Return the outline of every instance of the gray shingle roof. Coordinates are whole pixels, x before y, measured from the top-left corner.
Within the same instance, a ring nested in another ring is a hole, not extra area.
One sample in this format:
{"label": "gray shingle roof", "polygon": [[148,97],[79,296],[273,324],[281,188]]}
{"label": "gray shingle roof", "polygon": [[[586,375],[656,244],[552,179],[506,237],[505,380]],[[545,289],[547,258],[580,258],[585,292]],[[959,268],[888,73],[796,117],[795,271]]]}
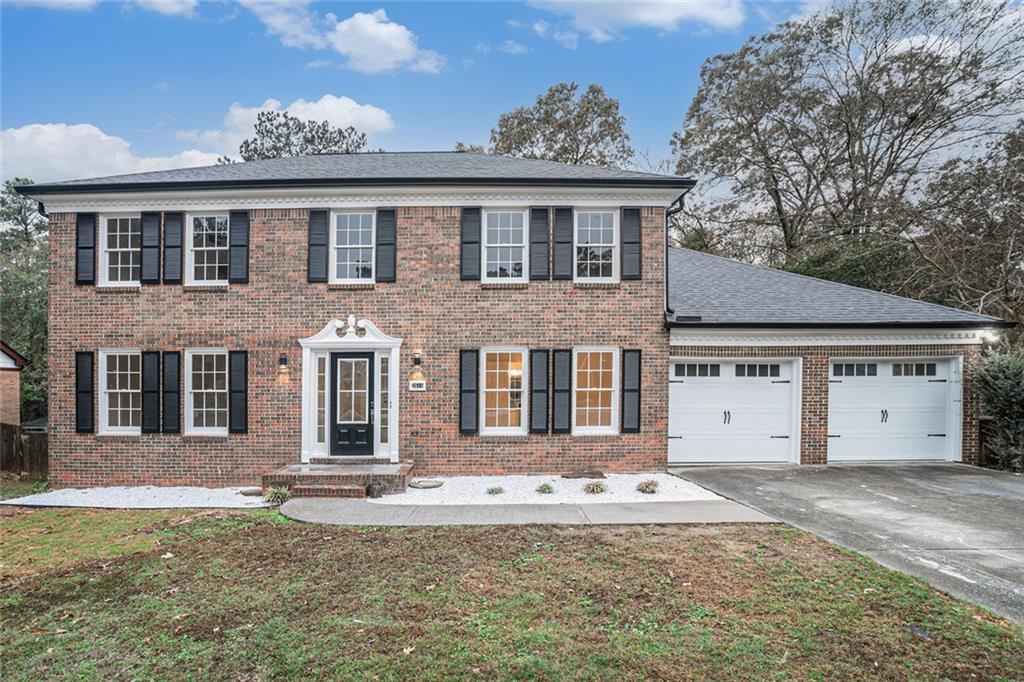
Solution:
{"label": "gray shingle roof", "polygon": [[376,152],[352,154],[329,154],[271,159],[230,164],[130,174],[27,186],[24,191],[33,195],[78,191],[112,191],[154,188],[357,185],[385,184],[434,185],[442,184],[467,185],[503,184],[583,185],[681,188],[692,186],[693,180],[681,177],[581,165],[462,152]]}
{"label": "gray shingle roof", "polygon": [[996,318],[947,307],[736,261],[687,249],[669,248],[669,304],[675,314],[667,319],[672,326],[740,327],[745,326],[811,327],[816,326],[852,327],[917,326],[1002,326],[1008,324]]}

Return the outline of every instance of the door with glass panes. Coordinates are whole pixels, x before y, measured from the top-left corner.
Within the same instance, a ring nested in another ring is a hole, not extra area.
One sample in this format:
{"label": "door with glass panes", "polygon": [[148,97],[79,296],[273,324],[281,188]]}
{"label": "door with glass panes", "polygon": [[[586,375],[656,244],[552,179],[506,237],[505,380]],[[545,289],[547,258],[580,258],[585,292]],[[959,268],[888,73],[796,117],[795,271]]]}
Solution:
{"label": "door with glass panes", "polygon": [[372,353],[330,353],[331,371],[330,432],[329,453],[333,456],[364,456],[373,454],[374,374],[374,357]]}

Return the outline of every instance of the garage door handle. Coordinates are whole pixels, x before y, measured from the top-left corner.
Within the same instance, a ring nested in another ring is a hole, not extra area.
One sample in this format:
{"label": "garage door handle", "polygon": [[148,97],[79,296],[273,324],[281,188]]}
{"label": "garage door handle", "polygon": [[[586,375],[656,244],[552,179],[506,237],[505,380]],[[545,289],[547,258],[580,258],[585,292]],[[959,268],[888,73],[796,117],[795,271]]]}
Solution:
{"label": "garage door handle", "polygon": [[946,434],[928,433],[930,434],[927,434],[928,437],[946,437]]}
{"label": "garage door handle", "polygon": [[771,435],[770,438],[773,439],[787,439],[790,437],[787,435]]}

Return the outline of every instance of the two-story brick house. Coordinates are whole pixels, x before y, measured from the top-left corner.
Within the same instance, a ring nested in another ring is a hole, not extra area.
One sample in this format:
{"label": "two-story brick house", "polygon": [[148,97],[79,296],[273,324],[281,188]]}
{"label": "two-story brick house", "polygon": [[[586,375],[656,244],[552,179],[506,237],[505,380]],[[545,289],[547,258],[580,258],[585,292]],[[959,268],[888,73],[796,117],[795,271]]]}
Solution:
{"label": "two-story brick house", "polygon": [[[694,183],[686,178],[473,154],[431,152],[322,155],[28,186],[20,191],[43,202],[50,218],[50,474],[55,485],[140,484],[228,485],[253,482],[286,465],[351,463],[414,467],[418,474],[557,473],[584,466],[613,471],[663,470],[671,462],[740,461],[820,462],[830,458],[901,458],[976,459],[976,401],[961,380],[983,339],[1004,323],[996,319],[667,248],[666,218]],[[900,398],[875,419],[879,388]],[[835,450],[830,436],[845,436],[846,450]]]}

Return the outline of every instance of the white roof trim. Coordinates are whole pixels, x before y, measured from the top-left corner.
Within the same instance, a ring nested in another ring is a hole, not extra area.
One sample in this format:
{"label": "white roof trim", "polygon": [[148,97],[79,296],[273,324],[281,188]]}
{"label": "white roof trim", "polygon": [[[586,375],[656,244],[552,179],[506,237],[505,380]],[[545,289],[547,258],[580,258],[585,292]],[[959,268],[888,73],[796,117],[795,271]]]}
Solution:
{"label": "white roof trim", "polygon": [[[370,320],[362,319],[356,320],[355,315],[349,315],[346,322],[337,319],[329,321],[317,334],[299,341],[300,347],[317,350],[366,350],[386,348],[397,348],[402,344],[402,340],[385,334],[376,327]],[[364,332],[360,337],[359,333],[360,329]],[[339,333],[344,327],[344,333]]]}
{"label": "white roof trim", "polygon": [[790,330],[740,329],[684,329],[674,328],[670,330],[670,346],[770,347],[825,346],[943,345],[976,345],[997,340],[1000,333],[994,329],[959,329],[952,327],[947,329],[872,329],[868,330],[806,329]]}
{"label": "white roof trim", "polygon": [[37,196],[33,198],[43,202],[50,213],[121,211],[137,212],[155,210],[171,211],[276,209],[299,208],[374,208],[380,206],[470,206],[493,207],[543,205],[584,205],[594,207],[644,206],[667,207],[682,193],[679,189],[538,187],[515,188],[495,186],[474,188],[458,187],[439,187],[426,189],[417,187],[357,188],[265,188],[230,190],[183,190],[86,193],[69,190],[68,194]]}

